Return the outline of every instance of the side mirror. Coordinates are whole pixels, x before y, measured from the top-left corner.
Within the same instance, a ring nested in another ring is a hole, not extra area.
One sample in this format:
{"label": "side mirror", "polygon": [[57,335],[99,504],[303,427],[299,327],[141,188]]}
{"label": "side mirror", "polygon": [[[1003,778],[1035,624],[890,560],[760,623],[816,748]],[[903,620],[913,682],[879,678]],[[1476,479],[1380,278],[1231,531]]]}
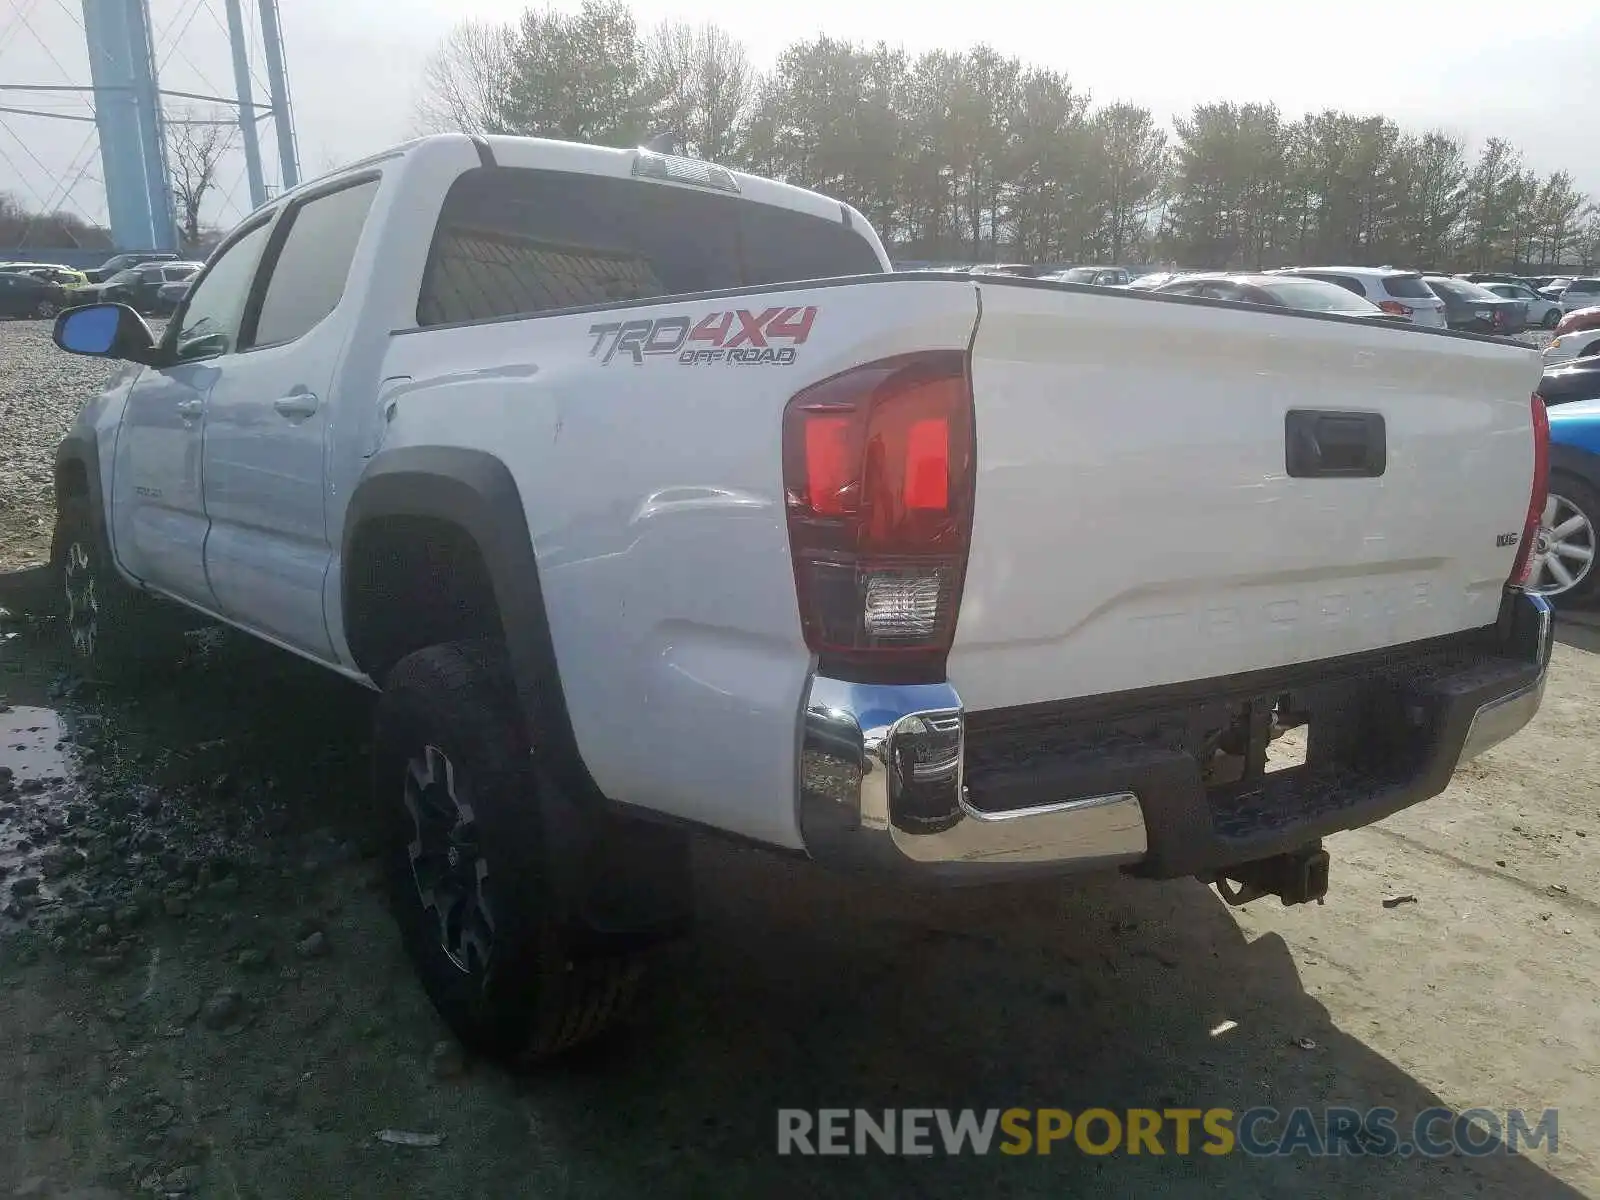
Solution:
{"label": "side mirror", "polygon": [[70,309],[57,318],[53,332],[53,340],[58,347],[69,353],[87,356],[112,358],[144,363],[152,361],[155,342],[153,333],[141,317],[130,307],[120,304],[91,304]]}

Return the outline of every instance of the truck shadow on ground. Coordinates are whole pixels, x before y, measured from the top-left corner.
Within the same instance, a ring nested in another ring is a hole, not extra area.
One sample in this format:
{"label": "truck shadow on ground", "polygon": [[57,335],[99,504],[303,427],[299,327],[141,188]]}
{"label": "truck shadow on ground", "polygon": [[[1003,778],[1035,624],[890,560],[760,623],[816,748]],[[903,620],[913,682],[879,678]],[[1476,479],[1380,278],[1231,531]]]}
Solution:
{"label": "truck shadow on ground", "polygon": [[[432,1079],[416,1057],[441,1031],[403,967],[381,904],[355,880],[358,864],[317,883],[351,890],[313,998],[281,1004],[338,1002],[316,1025],[279,1012],[231,1040],[187,1084],[228,1101],[272,1075],[318,1066],[322,1083],[292,1117],[243,1108],[212,1120],[283,1121],[280,1136],[210,1136],[236,1194],[383,1196],[1073,1196],[1103,1190],[1140,1195],[1579,1197],[1544,1171],[1544,1150],[1524,1156],[1311,1159],[1179,1154],[1169,1126],[1162,1155],[1091,1154],[1064,1140],[1048,1156],[810,1157],[777,1154],[778,1109],[1104,1109],[1392,1107],[1403,1135],[1415,1114],[1441,1104],[1435,1092],[1363,1043],[1360,1030],[1340,1030],[1303,986],[1288,946],[1274,934],[1248,942],[1219,898],[1193,881],[1156,884],[1120,878],[922,893],[827,875],[803,863],[707,839],[696,847],[699,924],[693,939],[660,954],[652,993],[617,1038],[557,1066],[515,1077],[483,1065],[450,1082]],[[322,826],[358,843],[364,836],[366,699],[360,691],[278,654],[230,643],[167,675],[79,696],[116,728],[119,769],[150,769],[201,806],[257,806],[263,827],[290,841]],[[405,1113],[444,1136],[440,1148],[391,1154],[352,1151],[383,1121]],[[12,695],[57,678],[49,654],[29,649],[4,661]],[[167,955],[211,953],[191,928]],[[307,900],[298,882],[287,905]]]}

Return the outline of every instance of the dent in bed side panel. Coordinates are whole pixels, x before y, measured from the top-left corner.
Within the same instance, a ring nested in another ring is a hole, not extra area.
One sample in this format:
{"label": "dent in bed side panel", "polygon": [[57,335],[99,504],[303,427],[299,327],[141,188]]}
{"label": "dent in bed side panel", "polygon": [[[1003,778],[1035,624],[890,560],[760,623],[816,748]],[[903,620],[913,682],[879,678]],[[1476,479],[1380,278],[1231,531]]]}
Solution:
{"label": "dent in bed side panel", "polygon": [[[800,633],[782,494],[780,417],[787,399],[810,383],[863,361],[921,348],[965,347],[971,335],[977,296],[970,284],[934,282],[803,289],[726,300],[668,301],[615,314],[589,313],[439,330],[395,340],[384,372],[413,379],[388,397],[395,411],[384,438],[384,454],[405,446],[452,445],[481,449],[508,464],[525,508],[562,686],[577,745],[596,784],[608,797],[785,847],[801,847],[794,809],[798,713],[812,659]],[[710,340],[729,314],[721,344]]]}

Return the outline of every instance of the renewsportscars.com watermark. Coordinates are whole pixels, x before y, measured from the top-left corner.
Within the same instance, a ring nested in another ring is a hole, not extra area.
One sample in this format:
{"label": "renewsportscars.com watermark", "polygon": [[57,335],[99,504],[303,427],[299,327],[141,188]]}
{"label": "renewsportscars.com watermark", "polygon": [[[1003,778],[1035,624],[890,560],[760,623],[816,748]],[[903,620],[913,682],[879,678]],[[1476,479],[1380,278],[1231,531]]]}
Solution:
{"label": "renewsportscars.com watermark", "polygon": [[1087,1109],[1076,1112],[1058,1108],[962,1109],[778,1109],[777,1136],[779,1155],[1048,1155],[1057,1150],[1088,1155],[1245,1155],[1255,1157],[1416,1157],[1473,1156],[1559,1151],[1558,1109],[1546,1109],[1536,1115],[1520,1110],[1429,1108],[1405,1123],[1394,1108],[1252,1108],[1240,1111],[1225,1108]]}

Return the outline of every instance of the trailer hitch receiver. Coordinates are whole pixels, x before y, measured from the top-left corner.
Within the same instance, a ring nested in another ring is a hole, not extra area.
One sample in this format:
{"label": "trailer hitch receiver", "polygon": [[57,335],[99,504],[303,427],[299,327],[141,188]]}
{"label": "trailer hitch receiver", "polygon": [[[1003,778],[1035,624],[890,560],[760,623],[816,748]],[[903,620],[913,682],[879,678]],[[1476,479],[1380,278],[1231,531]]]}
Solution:
{"label": "trailer hitch receiver", "polygon": [[1231,906],[1241,906],[1266,895],[1277,895],[1284,906],[1301,904],[1313,901],[1322,905],[1329,885],[1329,857],[1319,841],[1286,853],[1233,866],[1218,872],[1206,881],[1214,883],[1220,895]]}

